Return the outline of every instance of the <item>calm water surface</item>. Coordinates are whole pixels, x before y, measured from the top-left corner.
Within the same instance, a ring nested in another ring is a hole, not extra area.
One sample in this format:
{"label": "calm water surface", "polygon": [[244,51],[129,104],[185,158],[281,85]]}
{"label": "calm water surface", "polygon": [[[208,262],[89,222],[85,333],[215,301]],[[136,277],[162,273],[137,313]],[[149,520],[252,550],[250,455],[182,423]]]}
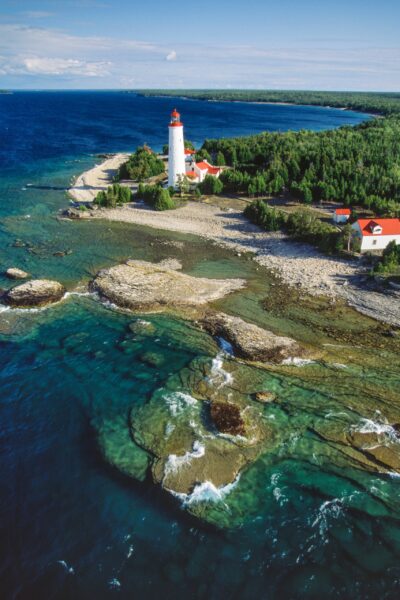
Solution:
{"label": "calm water surface", "polygon": [[[145,142],[157,149],[166,141],[166,122],[172,106],[169,98],[142,99],[126,93],[18,93],[0,97],[0,272],[11,265],[26,269],[35,277],[56,278],[72,290],[86,283],[98,269],[131,257],[155,261],[170,255],[182,259],[185,272],[214,277],[238,276],[248,278],[248,289],[221,302],[217,306],[310,344],[324,352],[322,361],[301,367],[289,366],[253,373],[278,395],[279,402],[265,407],[264,418],[274,425],[278,443],[243,474],[237,486],[223,500],[206,503],[208,525],[186,513],[177,501],[153,485],[150,477],[138,482],[105,462],[98,439],[104,433],[117,457],[126,442],[129,409],[147,402],[152,395],[195,360],[211,361],[219,350],[213,341],[184,322],[164,315],[145,316],[153,326],[152,334],[133,336],[129,326],[138,317],[113,310],[87,295],[72,295],[61,304],[39,311],[4,311],[0,313],[0,445],[1,484],[0,587],[2,598],[205,598],[397,598],[399,593],[400,511],[398,478],[365,471],[341,451],[339,436],[352,428],[382,428],[400,420],[398,345],[373,322],[347,309],[334,310],[318,303],[272,302],[277,293],[276,282],[246,257],[239,258],[197,239],[119,224],[58,221],[56,212],[66,204],[65,191],[72,177],[97,161],[95,153],[130,150]],[[355,113],[309,107],[227,104],[174,100],[183,114],[187,137],[199,145],[207,137],[240,135],[264,130],[321,129],[360,123],[366,116]],[[171,240],[182,242],[184,248],[164,244]],[[159,358],[157,366],[146,359],[151,354]],[[62,258],[54,254],[61,251],[73,251]],[[0,285],[6,288],[11,283],[2,277]]]}

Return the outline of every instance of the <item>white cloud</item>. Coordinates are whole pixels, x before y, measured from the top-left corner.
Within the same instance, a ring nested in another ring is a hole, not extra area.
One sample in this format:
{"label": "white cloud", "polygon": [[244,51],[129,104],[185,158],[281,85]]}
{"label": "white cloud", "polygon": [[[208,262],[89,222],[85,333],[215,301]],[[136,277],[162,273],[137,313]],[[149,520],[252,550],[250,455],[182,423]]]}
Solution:
{"label": "white cloud", "polygon": [[32,57],[23,59],[23,63],[28,73],[39,75],[48,75],[52,76],[63,75],[75,75],[91,77],[104,77],[110,75],[109,67],[113,63],[104,61],[92,62],[86,62],[81,60],[56,58],[44,58]]}
{"label": "white cloud", "polygon": [[[287,88],[385,90],[400,89],[400,48],[314,48],[280,48],[264,46],[194,44],[177,44],[173,50],[168,45],[139,40],[98,36],[79,36],[55,29],[0,23],[0,73],[2,77],[2,87],[57,87],[57,81],[72,87],[114,88],[123,87],[220,87]],[[166,64],[174,62],[174,68]]]}
{"label": "white cloud", "polygon": [[177,52],[174,50],[173,50],[167,54],[166,59],[168,61],[175,61],[177,58]]}

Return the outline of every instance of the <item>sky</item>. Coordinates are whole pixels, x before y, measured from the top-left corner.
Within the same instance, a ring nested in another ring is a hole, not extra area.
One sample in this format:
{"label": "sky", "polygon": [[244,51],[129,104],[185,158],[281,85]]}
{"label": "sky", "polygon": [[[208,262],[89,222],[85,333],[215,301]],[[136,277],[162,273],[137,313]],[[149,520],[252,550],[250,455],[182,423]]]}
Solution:
{"label": "sky", "polygon": [[174,1],[156,0],[0,0],[0,88],[21,89],[222,88],[400,91],[400,0],[258,0]]}

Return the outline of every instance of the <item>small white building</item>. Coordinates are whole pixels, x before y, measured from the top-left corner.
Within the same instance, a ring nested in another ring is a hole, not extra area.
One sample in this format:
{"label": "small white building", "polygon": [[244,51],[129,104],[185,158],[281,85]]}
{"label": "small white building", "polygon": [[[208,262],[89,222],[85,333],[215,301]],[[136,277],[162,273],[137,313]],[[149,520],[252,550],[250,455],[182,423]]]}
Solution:
{"label": "small white building", "polygon": [[222,170],[221,168],[211,165],[208,161],[204,160],[193,165],[193,170],[197,177],[198,182],[202,182],[208,174],[216,177],[220,177],[219,176]]}
{"label": "small white building", "polygon": [[376,250],[383,250],[391,241],[395,241],[397,245],[400,244],[400,218],[384,218],[382,219],[358,219],[352,226],[361,241],[361,252]]}
{"label": "small white building", "polygon": [[338,224],[341,223],[346,223],[349,219],[351,215],[351,210],[348,208],[336,208],[333,214],[333,219],[334,223]]}

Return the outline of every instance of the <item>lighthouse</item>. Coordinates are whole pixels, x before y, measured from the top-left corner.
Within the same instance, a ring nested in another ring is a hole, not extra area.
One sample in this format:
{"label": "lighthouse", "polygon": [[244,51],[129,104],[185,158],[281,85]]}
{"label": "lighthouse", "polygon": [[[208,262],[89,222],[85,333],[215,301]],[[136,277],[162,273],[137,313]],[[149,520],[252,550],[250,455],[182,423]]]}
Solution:
{"label": "lighthouse", "polygon": [[185,176],[185,157],[183,131],[183,124],[180,120],[180,115],[175,108],[171,114],[171,120],[169,126],[169,144],[168,167],[168,186],[176,187],[178,180],[180,176]]}

